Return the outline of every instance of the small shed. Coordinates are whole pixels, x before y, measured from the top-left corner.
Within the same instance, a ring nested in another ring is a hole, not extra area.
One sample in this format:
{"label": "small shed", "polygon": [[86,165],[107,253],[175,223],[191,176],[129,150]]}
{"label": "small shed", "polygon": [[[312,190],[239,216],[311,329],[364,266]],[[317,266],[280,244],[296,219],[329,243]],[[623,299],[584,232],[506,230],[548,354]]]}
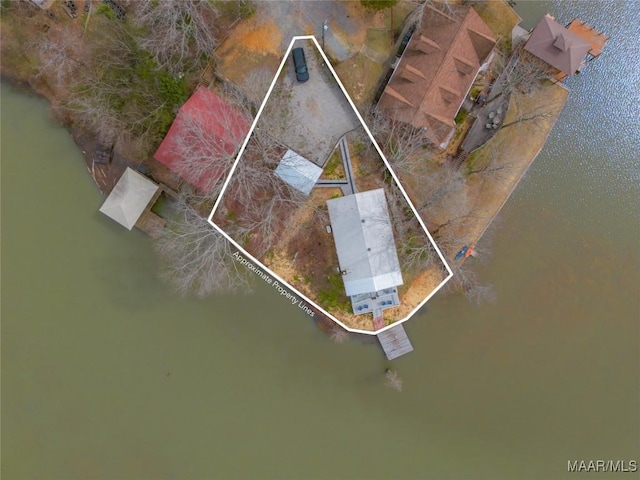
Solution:
{"label": "small shed", "polygon": [[326,201],[346,294],[355,301],[360,300],[357,296],[361,294],[376,294],[387,289],[392,290],[403,283],[394,237],[385,194],[383,189],[376,189]]}
{"label": "small shed", "polygon": [[128,167],[127,168],[99,210],[103,213],[130,230],[134,227],[137,222],[158,190],[159,186],[146,177]]}
{"label": "small shed", "polygon": [[314,186],[322,174],[322,168],[293,151],[289,149],[283,157],[274,173],[287,184],[306,195],[309,195]]}

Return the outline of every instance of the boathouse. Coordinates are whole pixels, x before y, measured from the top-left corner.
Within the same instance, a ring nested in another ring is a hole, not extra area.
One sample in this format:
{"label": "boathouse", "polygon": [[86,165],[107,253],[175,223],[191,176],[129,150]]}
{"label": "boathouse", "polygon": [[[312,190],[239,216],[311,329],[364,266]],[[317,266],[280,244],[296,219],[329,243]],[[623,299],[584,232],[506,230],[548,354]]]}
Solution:
{"label": "boathouse", "polygon": [[346,294],[351,300],[354,314],[374,313],[374,324],[382,320],[382,311],[400,305],[397,287],[403,284],[393,231],[384,190],[376,189],[328,200],[327,204],[332,232],[336,247],[338,259]]}
{"label": "boathouse", "polygon": [[[242,111],[228,103],[204,86],[200,86],[180,109],[167,134],[153,157],[180,177],[203,193],[209,193],[233,161],[235,155],[250,129],[250,121]],[[219,162],[211,161],[219,158]]]}
{"label": "boathouse", "polygon": [[524,47],[525,50],[557,70],[555,77],[560,80],[579,72],[584,65],[585,58],[592,49],[592,44],[580,36],[556,22],[554,18],[547,13],[533,30]]}
{"label": "boathouse", "polygon": [[427,2],[421,22],[408,43],[378,103],[378,108],[394,119],[410,124],[415,128],[423,130],[425,136],[440,148],[446,148],[456,130],[455,118],[478,73],[490,64],[497,38],[472,7],[458,7],[450,13],[442,11]]}
{"label": "boathouse", "polygon": [[127,167],[115,186],[99,210],[101,212],[117,222],[129,230],[138,225],[141,218],[147,209],[157,198],[160,192],[160,187],[151,180],[131,168]]}

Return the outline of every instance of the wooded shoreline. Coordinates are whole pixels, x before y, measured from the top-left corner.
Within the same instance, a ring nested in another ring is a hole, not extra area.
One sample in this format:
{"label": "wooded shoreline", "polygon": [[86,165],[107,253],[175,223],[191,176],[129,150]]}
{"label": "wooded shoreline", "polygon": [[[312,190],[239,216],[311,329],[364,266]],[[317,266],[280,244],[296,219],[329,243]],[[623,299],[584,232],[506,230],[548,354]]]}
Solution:
{"label": "wooded shoreline", "polygon": [[[435,227],[430,228],[432,234],[447,227],[446,239],[437,242],[456,273],[450,283],[458,290],[477,300],[484,292],[476,288],[477,281],[472,273],[463,268],[464,257],[460,260],[454,260],[455,253],[463,246],[478,243],[506,202],[543,146],[568,96],[567,90],[558,85],[544,84],[535,95],[514,94],[504,119],[504,124],[511,123],[508,132],[501,131],[481,148],[473,152],[465,165],[458,174],[463,180],[467,205],[462,221],[444,216]],[[134,154],[131,158],[143,158],[138,162],[130,162],[125,158],[129,152],[116,150],[117,161],[112,162],[106,171],[111,173],[101,177],[96,176],[93,170],[93,155],[99,144],[99,134],[85,127],[81,128],[73,112],[65,111],[56,108],[60,100],[42,77],[21,79],[20,72],[7,71],[3,64],[2,81],[30,94],[34,94],[47,99],[51,105],[54,118],[67,129],[83,154],[88,169],[103,195],[109,192],[125,166],[146,168],[144,157]],[[399,175],[414,204],[423,203],[420,199],[422,182],[437,182],[438,180],[429,180],[423,170],[421,174]],[[534,112],[541,105],[550,108],[548,115],[533,122],[520,122],[520,118],[526,118],[528,112]],[[453,190],[449,194],[453,199],[460,192]],[[476,250],[482,255],[482,246]]]}

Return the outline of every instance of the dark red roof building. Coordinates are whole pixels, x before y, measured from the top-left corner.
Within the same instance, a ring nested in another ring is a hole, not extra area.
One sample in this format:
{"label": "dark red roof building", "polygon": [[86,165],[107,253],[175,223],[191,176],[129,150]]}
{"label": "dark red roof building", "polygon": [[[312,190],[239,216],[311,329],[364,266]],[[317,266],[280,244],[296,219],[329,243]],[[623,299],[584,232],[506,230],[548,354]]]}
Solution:
{"label": "dark red roof building", "polygon": [[157,160],[203,193],[209,193],[216,183],[230,166],[236,153],[249,131],[251,123],[249,118],[239,109],[231,105],[205,87],[200,86],[180,109],[168,132],[154,156]]}

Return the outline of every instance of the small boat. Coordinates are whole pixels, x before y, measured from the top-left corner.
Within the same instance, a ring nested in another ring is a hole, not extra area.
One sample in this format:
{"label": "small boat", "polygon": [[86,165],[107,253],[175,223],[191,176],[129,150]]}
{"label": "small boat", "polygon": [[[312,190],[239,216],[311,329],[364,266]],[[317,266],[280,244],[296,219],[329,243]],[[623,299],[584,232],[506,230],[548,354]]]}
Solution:
{"label": "small boat", "polygon": [[466,246],[462,247],[460,251],[456,254],[455,259],[455,260],[459,260],[461,258],[465,255],[469,248],[469,246],[465,245]]}

